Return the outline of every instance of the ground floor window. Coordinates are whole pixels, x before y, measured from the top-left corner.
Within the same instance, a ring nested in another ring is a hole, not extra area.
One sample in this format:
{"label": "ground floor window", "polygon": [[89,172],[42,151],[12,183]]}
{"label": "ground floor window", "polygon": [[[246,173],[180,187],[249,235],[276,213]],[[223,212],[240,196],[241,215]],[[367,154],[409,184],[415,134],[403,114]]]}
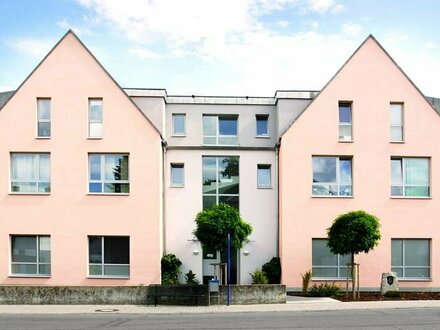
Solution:
{"label": "ground floor window", "polygon": [[50,247],[50,236],[23,236],[13,235],[11,238],[11,275],[32,276],[50,276],[51,272]]}
{"label": "ground floor window", "polygon": [[349,255],[344,256],[332,254],[329,249],[327,245],[327,239],[312,239],[312,274],[313,278],[347,278],[347,264],[352,262],[350,261],[351,256]]}
{"label": "ground floor window", "polygon": [[89,248],[89,276],[94,277],[107,277],[128,278],[130,274],[130,264],[129,237],[121,236],[88,236]]}
{"label": "ground floor window", "polygon": [[417,279],[426,279],[430,278],[430,239],[392,239],[391,256],[392,254],[391,263],[391,270],[397,273],[398,278]]}

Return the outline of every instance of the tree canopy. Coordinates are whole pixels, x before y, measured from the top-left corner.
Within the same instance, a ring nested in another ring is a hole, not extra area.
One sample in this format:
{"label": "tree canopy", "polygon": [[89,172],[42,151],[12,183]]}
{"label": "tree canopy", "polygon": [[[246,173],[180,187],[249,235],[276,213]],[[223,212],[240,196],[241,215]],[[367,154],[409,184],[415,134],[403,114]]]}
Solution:
{"label": "tree canopy", "polygon": [[242,219],[237,209],[234,208],[227,204],[221,203],[198,213],[195,220],[196,224],[196,229],[192,232],[204,247],[210,250],[216,250],[225,251],[227,248],[227,236],[229,232],[231,236],[231,249],[240,249],[243,245],[244,242],[252,232],[252,226]]}
{"label": "tree canopy", "polygon": [[379,219],[375,216],[362,211],[352,211],[337,217],[333,222],[332,226],[327,229],[328,237],[328,247],[333,254],[345,255],[350,254],[353,256],[361,252],[367,253],[376,246],[377,246],[381,237]]}

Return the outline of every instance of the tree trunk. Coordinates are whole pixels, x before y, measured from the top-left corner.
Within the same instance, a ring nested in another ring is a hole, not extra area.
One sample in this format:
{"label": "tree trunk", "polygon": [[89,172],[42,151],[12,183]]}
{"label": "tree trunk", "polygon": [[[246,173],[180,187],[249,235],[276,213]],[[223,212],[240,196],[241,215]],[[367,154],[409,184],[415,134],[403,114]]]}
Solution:
{"label": "tree trunk", "polygon": [[354,255],[352,252],[351,256],[352,274],[352,288],[353,300],[357,299],[356,298],[356,294],[355,289],[357,287],[356,284],[356,275],[354,259]]}

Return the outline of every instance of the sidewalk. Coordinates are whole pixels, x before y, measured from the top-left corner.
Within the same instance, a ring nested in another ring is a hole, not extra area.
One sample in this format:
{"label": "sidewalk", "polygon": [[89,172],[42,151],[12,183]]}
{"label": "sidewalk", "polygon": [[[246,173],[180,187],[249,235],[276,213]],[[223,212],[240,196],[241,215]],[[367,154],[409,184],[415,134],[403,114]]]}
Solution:
{"label": "sidewalk", "polygon": [[291,299],[285,304],[243,305],[233,305],[229,306],[219,305],[194,307],[196,306],[157,306],[117,305],[0,305],[0,314],[98,314],[114,313],[131,314],[203,314],[226,313],[278,312],[311,311],[344,310],[385,309],[426,308],[440,308],[440,300],[414,301],[391,301],[369,302],[342,302],[328,298],[299,298],[295,299]]}

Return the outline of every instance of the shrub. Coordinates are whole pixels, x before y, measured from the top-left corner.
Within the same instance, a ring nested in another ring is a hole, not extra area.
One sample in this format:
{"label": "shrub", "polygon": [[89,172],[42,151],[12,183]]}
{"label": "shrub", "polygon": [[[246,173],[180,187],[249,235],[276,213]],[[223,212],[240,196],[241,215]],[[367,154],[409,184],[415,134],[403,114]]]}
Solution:
{"label": "shrub", "polygon": [[250,274],[252,278],[252,284],[268,284],[268,279],[264,272],[262,270],[258,269],[256,269],[254,273],[250,273]]}
{"label": "shrub", "polygon": [[302,279],[302,292],[305,296],[306,295],[308,290],[309,286],[312,276],[312,271],[310,270],[301,275]]}
{"label": "shrub", "polygon": [[268,283],[271,284],[280,284],[281,280],[281,267],[280,258],[276,257],[273,257],[270,261],[266,263],[262,266],[262,270],[266,275],[268,279]]}
{"label": "shrub", "polygon": [[320,285],[315,284],[310,287],[308,291],[308,295],[314,297],[329,297],[334,296],[338,294],[340,290],[340,288],[337,284],[333,283],[329,283],[325,282],[325,283],[318,284]]}
{"label": "shrub", "polygon": [[392,298],[398,298],[400,297],[400,293],[399,291],[391,290],[392,291],[387,291],[384,295],[385,297]]}
{"label": "shrub", "polygon": [[179,284],[179,280],[178,279],[180,272],[179,268],[182,264],[180,260],[173,254],[168,254],[163,256],[161,260],[161,264],[162,284],[166,285]]}
{"label": "shrub", "polygon": [[199,284],[199,282],[196,277],[196,274],[191,271],[193,270],[189,270],[185,275],[186,284]]}

